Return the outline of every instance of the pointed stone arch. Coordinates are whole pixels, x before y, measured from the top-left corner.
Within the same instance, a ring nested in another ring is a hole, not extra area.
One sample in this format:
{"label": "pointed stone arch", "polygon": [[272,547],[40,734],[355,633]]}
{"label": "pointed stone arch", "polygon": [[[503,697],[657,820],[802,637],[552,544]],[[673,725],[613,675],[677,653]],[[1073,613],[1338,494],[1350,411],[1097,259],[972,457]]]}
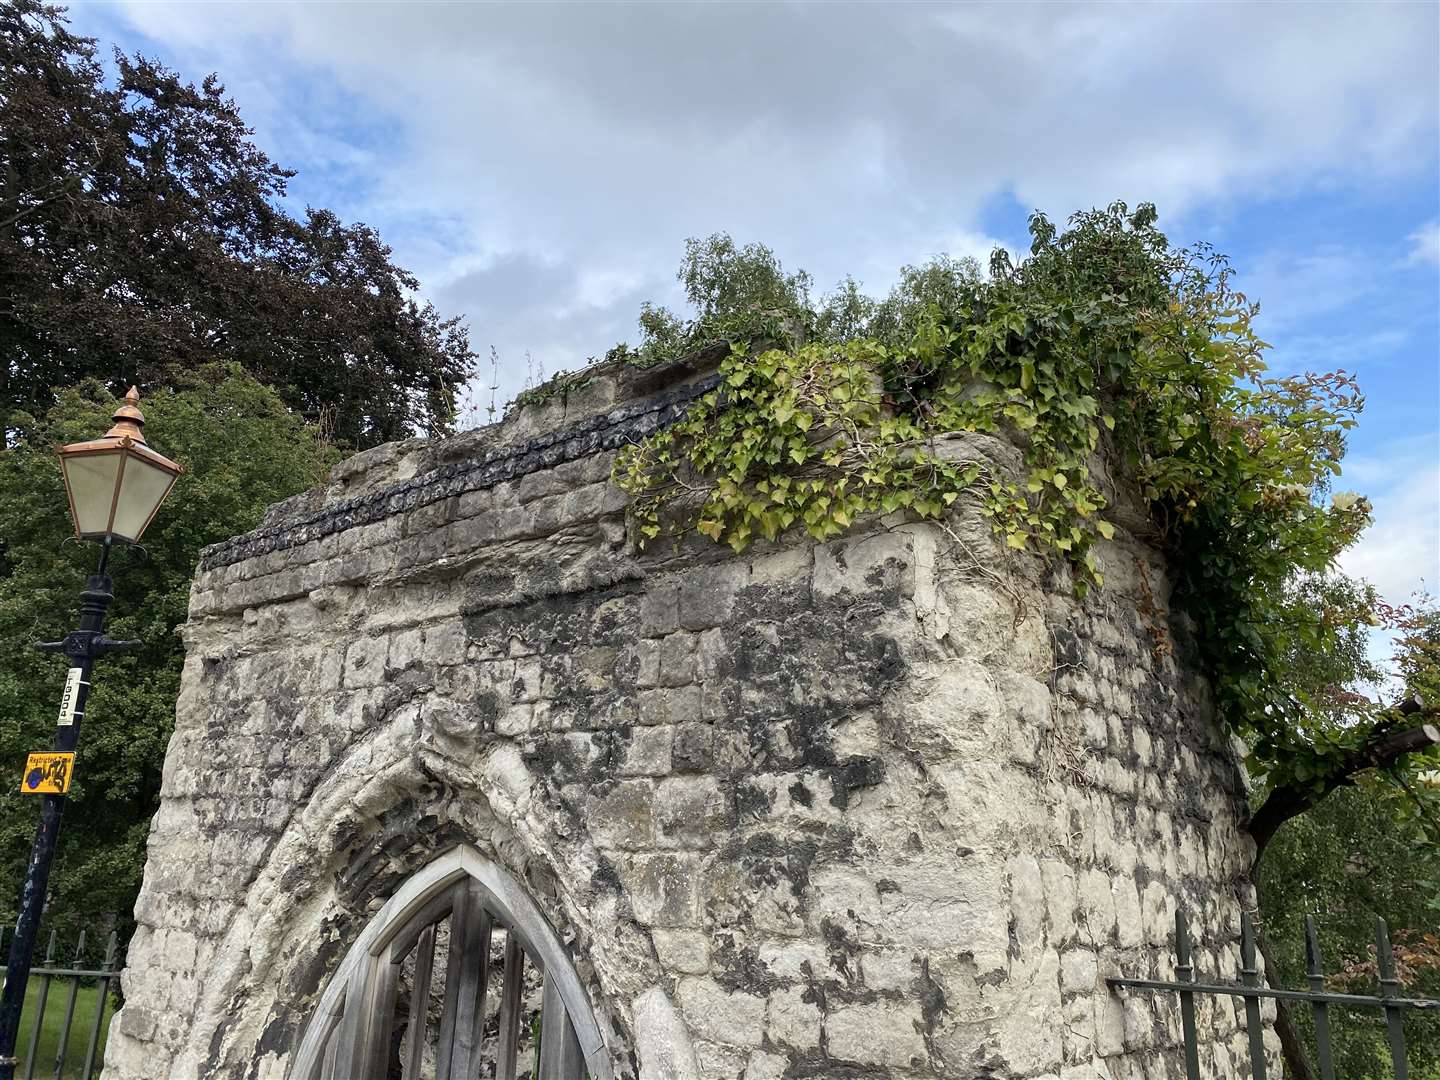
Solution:
{"label": "pointed stone arch", "polygon": [[[496,1078],[514,1078],[519,1053],[523,975],[527,968],[543,977],[538,1080],[612,1080],[608,1051],[584,989],[557,933],[521,884],[506,871],[468,845],[457,845],[410,876],[368,923],[330,979],[301,1040],[290,1073],[291,1080],[383,1080],[399,1053],[403,1075],[417,1078],[428,1026],[425,1007],[433,974],[437,928],[446,923],[450,940],[444,980],[444,999],[437,1036],[435,1080],[468,1080],[477,1073],[481,1053],[490,1052],[497,1064]],[[406,961],[413,963],[414,979],[406,1023],[407,1046],[394,1043],[398,984]],[[489,985],[491,937],[501,930],[506,935],[501,986]],[[498,993],[500,1022],[492,1040],[485,1041],[486,997]]]}

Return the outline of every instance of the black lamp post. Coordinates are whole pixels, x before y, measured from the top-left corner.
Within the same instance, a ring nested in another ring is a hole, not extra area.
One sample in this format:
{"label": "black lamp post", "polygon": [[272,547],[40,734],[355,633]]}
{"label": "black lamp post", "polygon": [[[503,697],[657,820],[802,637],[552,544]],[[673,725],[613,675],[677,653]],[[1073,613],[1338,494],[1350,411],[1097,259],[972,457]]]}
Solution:
{"label": "black lamp post", "polygon": [[19,790],[41,796],[41,816],[25,879],[0,1002],[0,1080],[12,1080],[17,1062],[15,1051],[21,1013],[65,800],[73,772],[74,753],[88,695],[93,660],[111,650],[140,644],[132,641],[116,641],[103,634],[104,614],[114,595],[106,567],[113,543],[137,543],[182,471],[180,466],[146,445],[138,390],[132,387],[113,416],[114,426],[100,439],[63,446],[59,452],[76,537],[101,542],[99,564],[80,595],[80,627],[60,641],[40,644],[37,648],[64,653],[70,664],[60,706],[53,752],[31,754]]}

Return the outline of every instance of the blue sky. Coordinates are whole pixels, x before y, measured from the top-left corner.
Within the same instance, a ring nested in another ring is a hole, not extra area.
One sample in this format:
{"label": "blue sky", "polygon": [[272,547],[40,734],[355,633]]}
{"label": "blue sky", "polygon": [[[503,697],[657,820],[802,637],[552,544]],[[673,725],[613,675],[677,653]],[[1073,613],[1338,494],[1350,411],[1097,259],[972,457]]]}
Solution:
{"label": "blue sky", "polygon": [[1232,257],[1281,370],[1344,368],[1358,374],[1368,401],[1341,483],[1373,498],[1377,525],[1346,562],[1400,602],[1423,583],[1440,588],[1440,4],[859,5],[783,4],[260,4],[121,2],[72,6],[75,27],[123,48],[156,56],[194,79],[216,70],[273,158],[299,171],[291,196],[377,226],[443,312],[467,314],[477,352],[500,351],[502,399],[524,384],[527,352],[547,372],[576,367],[628,337],[642,299],[679,303],[673,276],[685,237],[722,230],[771,245],[788,266],[809,269],[822,289],[851,272],[872,292],[885,292],[899,266],[941,253],[986,255],[995,242],[1022,249],[1027,211],[1039,207],[1054,216],[1116,199],[1155,202],[1174,241],[1208,241]]}

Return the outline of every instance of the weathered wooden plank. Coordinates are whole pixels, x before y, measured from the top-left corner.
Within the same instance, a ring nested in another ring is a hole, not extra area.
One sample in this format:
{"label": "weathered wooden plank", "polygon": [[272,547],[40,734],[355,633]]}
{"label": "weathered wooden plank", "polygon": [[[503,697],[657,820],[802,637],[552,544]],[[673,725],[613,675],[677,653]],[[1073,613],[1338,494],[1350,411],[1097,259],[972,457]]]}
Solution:
{"label": "weathered wooden plank", "polygon": [[457,1029],[459,999],[458,992],[463,966],[463,950],[460,945],[471,916],[471,890],[463,879],[456,887],[449,925],[449,941],[445,989],[439,1034],[436,1080],[469,1080],[464,1074],[452,1074],[453,1055],[448,1048],[452,1047]]}
{"label": "weathered wooden plank", "polygon": [[[354,1053],[340,1054],[347,1032],[358,1037],[364,1016],[377,1016],[386,1010],[367,1007],[364,1014],[352,989],[362,990],[369,1004],[377,1003],[376,990],[388,999],[389,991],[376,975],[386,964],[402,962],[424,933],[432,983],[441,976],[433,970],[441,961],[438,921],[450,917],[455,946],[447,959],[447,991],[441,1004],[439,1039],[428,1038],[428,1011],[416,1014],[412,1021],[417,1037],[407,1038],[403,1062],[389,1062],[414,1075],[423,1069],[427,1044],[440,1047],[435,1072],[424,1080],[476,1080],[458,1071],[457,1055],[466,1069],[478,1066],[477,1051],[482,1038],[488,960],[476,956],[471,984],[462,991],[466,938],[480,931],[469,922],[483,910],[507,930],[506,955],[519,961],[507,967],[516,971],[513,990],[500,986],[507,1032],[517,1044],[525,1021],[523,973],[528,964],[544,974],[550,1019],[546,1080],[583,1080],[587,1072],[597,1080],[611,1080],[606,1044],[590,1011],[589,996],[570,964],[568,952],[526,890],[499,868],[471,850],[459,846],[407,880],[368,925],[325,990],[296,1055],[296,1080],[319,1080],[326,1069],[328,1080],[363,1080],[365,1074],[350,1071],[357,1066]],[[364,1046],[371,1052],[357,1064],[370,1068],[375,1047],[388,1044],[383,1032],[364,1027]],[[502,1080],[510,1080],[527,1065],[511,1047]],[[427,996],[417,992],[413,1007],[425,1010]],[[378,1023],[398,1023],[391,1010]],[[502,1052],[496,1046],[493,1056],[499,1067]]]}
{"label": "weathered wooden plank", "polygon": [[515,1080],[519,1055],[520,1028],[522,1024],[525,953],[514,934],[507,934],[502,988],[500,1001],[496,1080]]}
{"label": "weathered wooden plank", "polygon": [[337,1060],[340,1043],[340,1023],[333,1026],[326,1042],[320,1072],[320,1080],[336,1080],[336,1070]]}
{"label": "weathered wooden plank", "polygon": [[388,1042],[392,1025],[398,981],[398,964],[382,961],[377,964],[356,964],[346,996],[345,1010],[338,1035],[337,1080],[384,1080],[388,1056]]}
{"label": "weathered wooden plank", "polygon": [[450,1077],[454,1080],[469,1080],[478,1070],[479,1051],[483,1035],[484,1008],[488,981],[492,915],[483,905],[483,897],[478,888],[471,885],[466,917],[460,929],[452,929],[451,954],[458,950],[462,960],[456,995],[456,1016],[451,1051]]}
{"label": "weathered wooden plank", "polygon": [[356,1056],[364,1062],[356,1075],[369,1080],[386,1080],[388,1069],[400,968],[398,962],[388,962],[381,960],[372,985],[368,1024]]}
{"label": "weathered wooden plank", "polygon": [[452,887],[430,900],[391,938],[387,947],[390,960],[399,959],[408,954],[425,930],[441,922],[449,915],[456,889]]}
{"label": "weathered wooden plank", "polygon": [[538,1080],[585,1080],[585,1062],[581,1048],[558,985],[547,974],[542,1007],[540,1060]]}
{"label": "weathered wooden plank", "polygon": [[488,897],[491,910],[501,913],[508,930],[520,938],[529,957],[544,970],[547,982],[554,981],[572,1019],[581,1048],[587,1058],[589,1073],[597,1080],[610,1080],[612,1075],[605,1041],[591,1013],[588,995],[574,970],[568,954],[544,915],[521,885],[497,867],[483,859],[466,865],[467,872],[481,884]]}
{"label": "weathered wooden plank", "polygon": [[416,944],[416,959],[414,979],[408,1017],[407,1036],[409,1047],[402,1075],[407,1080],[419,1080],[427,1034],[428,1006],[433,976],[435,938],[436,928],[433,924],[422,929]]}
{"label": "weathered wooden plank", "polygon": [[370,985],[372,969],[368,964],[358,964],[351,973],[346,993],[342,1018],[338,1026],[336,1037],[338,1049],[335,1060],[336,1080],[360,1080],[362,1063],[359,1052],[369,1020],[368,1010]]}

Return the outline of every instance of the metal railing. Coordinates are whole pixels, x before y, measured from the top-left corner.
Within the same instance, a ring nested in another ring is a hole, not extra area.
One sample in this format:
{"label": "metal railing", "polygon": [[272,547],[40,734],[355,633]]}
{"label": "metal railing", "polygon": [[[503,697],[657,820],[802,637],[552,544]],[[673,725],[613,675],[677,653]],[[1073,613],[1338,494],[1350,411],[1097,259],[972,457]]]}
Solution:
{"label": "metal railing", "polygon": [[[23,1049],[16,1074],[27,1080],[46,1075],[55,1080],[97,1080],[103,1065],[101,1050],[113,1010],[108,1006],[120,978],[117,933],[110,932],[98,967],[93,966],[94,949],[87,951],[87,933],[81,930],[68,966],[57,954],[58,934],[51,930],[43,962],[31,969],[32,985],[22,1015],[22,1024],[30,1024],[27,1038],[22,1028]],[[5,956],[6,937],[14,932],[11,926],[0,928],[0,958]],[[78,1010],[89,1025],[88,1031],[74,1029]],[[61,997],[51,998],[53,984],[59,983]],[[40,1060],[53,1055],[53,1061],[45,1068]],[[88,1009],[80,1009],[81,996],[87,998]],[[56,1012],[61,1013],[58,1026],[53,1022]],[[63,999],[63,1012],[58,1006]]]}
{"label": "metal railing", "polygon": [[1175,994],[1179,1000],[1187,1080],[1201,1080],[1195,995],[1240,997],[1244,999],[1249,1053],[1253,1080],[1266,1080],[1267,1070],[1261,1002],[1262,998],[1308,1003],[1312,1013],[1320,1071],[1323,1080],[1336,1080],[1330,1022],[1330,1008],[1377,1009],[1384,1011],[1392,1068],[1396,1080],[1408,1080],[1406,1041],[1403,1019],[1406,1011],[1435,1011],[1440,1019],[1440,1000],[1405,998],[1396,975],[1395,957],[1385,920],[1376,920],[1376,949],[1380,994],[1375,996],[1325,991],[1325,975],[1313,919],[1306,919],[1307,991],[1265,987],[1257,961],[1254,925],[1250,913],[1242,913],[1241,984],[1196,982],[1190,936],[1183,910],[1176,915],[1176,981],[1116,978],[1106,979],[1111,990],[1143,990]]}

